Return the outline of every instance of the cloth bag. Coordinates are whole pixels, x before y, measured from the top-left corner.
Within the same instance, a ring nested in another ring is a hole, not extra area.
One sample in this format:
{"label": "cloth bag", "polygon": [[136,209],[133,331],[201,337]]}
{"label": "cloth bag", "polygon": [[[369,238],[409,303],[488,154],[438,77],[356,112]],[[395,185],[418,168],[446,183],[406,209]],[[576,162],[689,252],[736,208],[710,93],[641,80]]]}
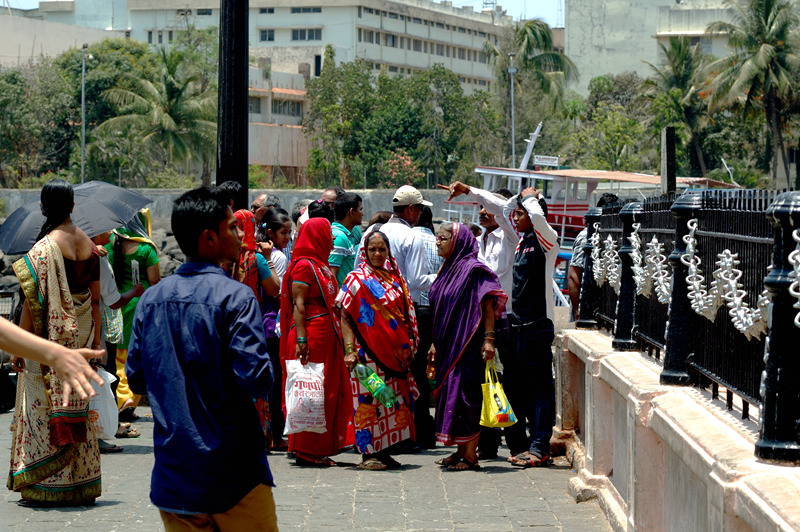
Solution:
{"label": "cloth bag", "polygon": [[496,370],[493,359],[486,362],[485,377],[486,381],[482,386],[483,398],[480,425],[488,427],[507,427],[513,425],[517,420],[503,390],[502,384],[498,382]]}
{"label": "cloth bag", "polygon": [[324,363],[308,363],[304,366],[298,359],[286,360],[286,367],[287,375],[285,393],[286,415],[284,435],[302,432],[310,432],[323,433],[327,431],[325,413],[324,376]]}
{"label": "cloth bag", "polygon": [[96,370],[104,383],[102,387],[91,380],[91,384],[96,394],[96,395],[90,399],[88,417],[90,421],[94,426],[98,438],[110,440],[114,438],[116,434],[118,426],[118,415],[117,402],[110,385],[118,378],[111,374],[101,367]]}

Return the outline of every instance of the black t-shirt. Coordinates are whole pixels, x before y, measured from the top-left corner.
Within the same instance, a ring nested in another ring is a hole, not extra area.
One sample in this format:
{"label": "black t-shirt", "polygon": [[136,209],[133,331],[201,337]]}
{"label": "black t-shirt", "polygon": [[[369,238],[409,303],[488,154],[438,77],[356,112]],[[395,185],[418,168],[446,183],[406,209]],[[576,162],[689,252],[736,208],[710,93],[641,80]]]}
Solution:
{"label": "black t-shirt", "polygon": [[547,317],[547,294],[542,292],[542,283],[546,270],[546,257],[541,245],[538,240],[535,231],[532,230],[523,236],[519,243],[515,256],[513,272],[512,310],[512,323],[519,325],[529,323]]}

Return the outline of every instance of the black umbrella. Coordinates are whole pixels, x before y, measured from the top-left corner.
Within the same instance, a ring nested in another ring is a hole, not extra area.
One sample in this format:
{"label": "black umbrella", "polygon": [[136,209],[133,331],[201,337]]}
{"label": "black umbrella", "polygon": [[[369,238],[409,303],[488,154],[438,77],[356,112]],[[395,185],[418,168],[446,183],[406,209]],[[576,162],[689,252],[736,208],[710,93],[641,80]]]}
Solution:
{"label": "black umbrella", "polygon": [[[102,181],[91,181],[81,185],[74,186],[74,196],[75,206],[71,218],[73,223],[91,237],[124,225],[131,220],[138,211],[153,201],[140,194]],[[0,248],[7,254],[20,254],[28,252],[34,244],[45,219],[41,212],[38,198],[15,210],[0,228]]]}

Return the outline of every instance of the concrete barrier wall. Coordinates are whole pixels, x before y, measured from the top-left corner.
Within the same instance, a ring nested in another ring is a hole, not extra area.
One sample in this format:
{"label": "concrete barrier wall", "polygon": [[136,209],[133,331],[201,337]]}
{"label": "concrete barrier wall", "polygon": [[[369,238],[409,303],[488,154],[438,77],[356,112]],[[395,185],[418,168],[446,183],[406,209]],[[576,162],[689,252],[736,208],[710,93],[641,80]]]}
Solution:
{"label": "concrete barrier wall", "polygon": [[[179,189],[134,189],[154,201],[149,207],[153,217],[170,218],[174,200],[186,190]],[[376,190],[351,190],[363,198],[365,217],[364,224],[377,211],[386,210],[391,211],[392,207],[391,201],[395,190],[374,189]],[[250,202],[258,195],[264,192],[274,194],[280,199],[282,207],[289,211],[294,203],[302,199],[317,199],[322,194],[322,190],[310,189],[301,190],[291,189],[269,190],[256,189],[249,191]],[[38,200],[40,189],[2,189],[0,193],[0,197],[6,200],[6,216],[29,201]],[[433,209],[434,218],[443,219],[447,217],[444,209],[454,207],[447,206],[444,202],[448,195],[446,191],[438,190],[422,190],[423,197],[434,204]]]}
{"label": "concrete barrier wall", "polygon": [[575,431],[577,444],[569,451],[579,476],[571,480],[570,491],[579,501],[596,495],[613,529],[632,531],[729,531],[800,530],[800,468],[774,465],[758,461],[754,458],[755,424],[742,422],[719,401],[710,401],[703,391],[687,387],[668,387],[659,384],[660,366],[639,352],[614,352],[609,336],[600,332],[569,330],[557,339],[555,363],[558,381],[557,404],[557,424],[561,429]]}

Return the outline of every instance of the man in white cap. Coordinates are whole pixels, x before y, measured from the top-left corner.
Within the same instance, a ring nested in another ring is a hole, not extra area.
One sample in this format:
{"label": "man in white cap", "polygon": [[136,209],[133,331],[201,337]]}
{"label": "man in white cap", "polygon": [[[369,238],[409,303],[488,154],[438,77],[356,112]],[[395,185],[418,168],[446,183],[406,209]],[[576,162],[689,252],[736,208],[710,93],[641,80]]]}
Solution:
{"label": "man in white cap", "polygon": [[[385,234],[389,240],[391,251],[406,282],[417,313],[420,344],[411,365],[412,374],[419,385],[420,395],[414,406],[414,418],[416,441],[420,448],[435,448],[435,427],[429,410],[430,400],[430,391],[427,385],[426,367],[427,363],[426,354],[431,342],[432,316],[428,306],[420,306],[420,293],[428,291],[436,276],[427,257],[422,235],[412,229],[418,222],[424,205],[431,207],[432,203],[424,200],[422,195],[416,188],[407,185],[399,188],[393,196],[393,215],[388,222],[382,225],[379,230]],[[373,231],[371,226],[364,234]]]}

